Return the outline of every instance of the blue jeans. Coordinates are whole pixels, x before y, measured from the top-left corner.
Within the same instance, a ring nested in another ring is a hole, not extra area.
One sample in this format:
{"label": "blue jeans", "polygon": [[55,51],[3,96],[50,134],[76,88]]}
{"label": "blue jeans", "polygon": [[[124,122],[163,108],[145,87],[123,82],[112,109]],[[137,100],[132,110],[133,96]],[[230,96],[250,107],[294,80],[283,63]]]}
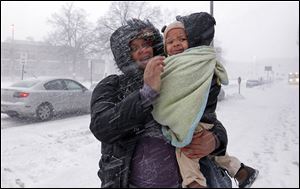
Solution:
{"label": "blue jeans", "polygon": [[200,162],[200,169],[203,174],[206,178],[207,186],[209,188],[232,188],[232,184],[231,179],[224,169],[220,168],[215,162],[207,157],[203,157],[199,162]]}

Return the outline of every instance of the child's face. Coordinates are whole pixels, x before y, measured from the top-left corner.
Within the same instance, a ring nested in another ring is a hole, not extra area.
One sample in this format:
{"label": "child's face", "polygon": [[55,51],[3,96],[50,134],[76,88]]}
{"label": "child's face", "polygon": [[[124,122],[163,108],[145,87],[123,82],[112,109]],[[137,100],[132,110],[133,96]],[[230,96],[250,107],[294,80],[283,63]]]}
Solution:
{"label": "child's face", "polygon": [[134,39],[130,44],[131,52],[131,56],[134,61],[138,64],[141,69],[145,69],[147,62],[148,64],[149,59],[153,57],[153,52],[152,43],[151,41],[147,41],[143,39]]}
{"label": "child's face", "polygon": [[166,46],[167,54],[171,56],[182,52],[188,48],[188,43],[186,34],[184,30],[180,28],[176,28],[169,31],[166,37]]}

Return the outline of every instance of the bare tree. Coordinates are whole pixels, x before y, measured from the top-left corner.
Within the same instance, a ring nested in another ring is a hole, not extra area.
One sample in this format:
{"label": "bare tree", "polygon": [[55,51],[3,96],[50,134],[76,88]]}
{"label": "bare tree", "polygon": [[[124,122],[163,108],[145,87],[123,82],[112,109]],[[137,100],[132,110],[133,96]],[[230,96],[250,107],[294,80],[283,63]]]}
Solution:
{"label": "bare tree", "polygon": [[119,1],[115,2],[112,2],[108,14],[98,20],[98,25],[102,25],[112,31],[116,30],[119,27],[126,24],[127,19],[135,18],[144,20],[149,19],[153,24],[157,24],[157,22],[161,21],[160,18],[162,17],[161,10],[159,7],[151,7],[148,2],[138,1]]}
{"label": "bare tree", "polygon": [[54,13],[51,18],[47,21],[53,26],[54,30],[53,32],[49,34],[47,41],[51,44],[57,46],[61,46],[65,47],[64,53],[70,57],[72,64],[73,68],[73,77],[76,73],[76,63],[79,58],[84,58],[90,45],[93,40],[92,33],[92,26],[87,20],[87,16],[86,12],[82,9],[74,9],[73,3],[69,3],[63,6],[60,13]]}
{"label": "bare tree", "polygon": [[109,53],[109,40],[111,35],[115,30],[121,26],[126,24],[126,21],[132,18],[136,18],[139,19],[144,20],[148,19],[155,25],[162,22],[162,15],[160,7],[151,7],[148,2],[134,1],[115,1],[117,2],[112,2],[110,7],[108,13],[102,17],[97,21],[97,26],[95,30],[96,37],[94,45],[93,52]]}

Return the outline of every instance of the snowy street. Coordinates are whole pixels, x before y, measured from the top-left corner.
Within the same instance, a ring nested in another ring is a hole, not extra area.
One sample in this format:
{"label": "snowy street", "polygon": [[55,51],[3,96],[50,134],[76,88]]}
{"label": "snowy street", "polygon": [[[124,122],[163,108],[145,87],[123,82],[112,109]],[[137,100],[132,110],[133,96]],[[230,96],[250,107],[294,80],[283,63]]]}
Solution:
{"label": "snowy street", "polygon": [[299,187],[299,86],[289,85],[284,81],[280,81],[269,86],[260,86],[257,88],[241,88],[241,96],[234,94],[229,95],[225,101],[218,104],[218,117],[226,128],[228,133],[229,139],[228,152],[237,157],[244,163],[257,168],[260,172],[258,179],[252,187],[277,187],[281,188],[292,187]]}
{"label": "snowy street", "polygon": [[[218,117],[227,130],[229,139],[228,150],[229,154],[237,157],[245,164],[256,168],[260,171],[259,176],[253,187],[284,188],[290,187],[299,188],[299,85],[290,85],[285,81],[276,81],[272,84],[259,86],[247,89],[242,81],[241,94],[238,94],[238,88],[234,81],[228,86],[224,87],[226,95],[224,100],[218,103],[217,112]],[[98,162],[101,152],[101,145],[91,133],[89,129],[90,115],[84,115],[62,119],[56,119],[46,122],[22,122],[14,120],[1,113],[1,187],[57,187],[96,188],[100,187],[100,181],[97,176]],[[233,186],[236,186],[233,180]]]}

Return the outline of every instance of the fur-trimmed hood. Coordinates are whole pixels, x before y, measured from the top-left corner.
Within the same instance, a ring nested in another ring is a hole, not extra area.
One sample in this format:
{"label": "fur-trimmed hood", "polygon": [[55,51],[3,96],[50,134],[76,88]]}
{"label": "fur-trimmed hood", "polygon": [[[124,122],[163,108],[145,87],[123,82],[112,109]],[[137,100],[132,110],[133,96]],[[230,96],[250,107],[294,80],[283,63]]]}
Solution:
{"label": "fur-trimmed hood", "polygon": [[137,19],[133,19],[128,21],[127,20],[127,24],[120,27],[111,35],[110,42],[111,49],[116,63],[119,69],[126,75],[135,75],[142,72],[138,67],[136,63],[132,60],[131,55],[131,51],[129,43],[134,39],[141,37],[144,30],[151,31],[153,34],[152,38],[153,42],[153,47],[154,53],[153,51],[154,56],[158,55],[163,54],[163,42],[162,37],[158,29],[155,28],[151,22],[147,21],[142,21]]}

